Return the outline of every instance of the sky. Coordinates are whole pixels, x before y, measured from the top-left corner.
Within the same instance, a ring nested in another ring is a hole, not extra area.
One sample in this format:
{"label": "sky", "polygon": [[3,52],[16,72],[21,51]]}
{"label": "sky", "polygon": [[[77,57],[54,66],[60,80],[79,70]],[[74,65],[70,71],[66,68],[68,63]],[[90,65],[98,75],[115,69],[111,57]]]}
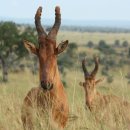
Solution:
{"label": "sky", "polygon": [[43,8],[42,18],[49,19],[54,19],[55,15],[54,10],[56,5],[58,5],[61,7],[62,19],[71,20],[97,20],[102,21],[100,20],[113,21],[130,21],[130,0],[0,0],[0,20],[3,20],[4,18],[9,19],[7,18],[17,19],[15,18],[24,19],[33,19],[36,11],[39,6],[42,6]]}

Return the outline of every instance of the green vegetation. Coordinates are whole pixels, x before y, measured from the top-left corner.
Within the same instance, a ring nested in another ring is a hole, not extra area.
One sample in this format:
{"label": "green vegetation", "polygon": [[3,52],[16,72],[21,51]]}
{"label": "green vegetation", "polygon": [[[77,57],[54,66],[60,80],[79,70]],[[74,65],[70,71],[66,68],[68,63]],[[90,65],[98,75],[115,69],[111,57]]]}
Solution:
{"label": "green vegetation", "polygon": [[14,66],[16,61],[17,61],[27,54],[24,49],[23,47],[22,40],[27,38],[31,40],[31,41],[35,43],[36,39],[35,41],[36,38],[34,34],[34,32],[33,28],[28,27],[22,32],[21,32],[16,24],[12,22],[0,22],[0,59],[2,66],[2,71],[3,76],[2,81],[7,82],[8,80],[8,68],[11,68],[13,64]]}
{"label": "green vegetation", "polygon": [[[94,118],[94,115],[89,112],[85,107],[85,103],[84,92],[83,88],[79,86],[79,82],[84,80],[83,74],[81,66],[81,61],[85,56],[87,60],[88,70],[94,67],[93,58],[94,55],[98,55],[100,59],[100,65],[99,72],[96,79],[104,77],[104,81],[98,86],[98,90],[102,93],[109,94],[113,94],[118,96],[129,101],[130,99],[130,86],[129,88],[130,80],[130,74],[129,70],[130,58],[130,33],[120,33],[86,32],[60,31],[57,39],[59,44],[63,40],[68,40],[70,41],[67,51],[58,57],[58,63],[61,74],[62,79],[65,85],[65,88],[68,96],[70,109],[70,114],[74,115],[73,119],[69,118],[69,121],[65,130],[80,130],[84,129],[93,130],[106,130],[111,129],[103,122],[99,124]],[[21,114],[21,108],[23,100],[28,91],[33,87],[38,87],[39,83],[38,66],[38,59],[34,55],[30,55],[23,46],[22,40],[25,39],[29,40],[37,45],[37,34],[34,28],[29,26],[24,26],[13,24],[15,23],[0,23],[0,55],[5,55],[9,50],[9,57],[4,58],[8,64],[9,81],[6,83],[2,82],[3,78],[2,60],[0,63],[0,101],[0,130],[23,130],[22,123],[20,118]],[[45,130],[49,130],[46,123],[43,123],[44,121],[38,117],[36,125],[36,130],[41,130],[45,128]],[[123,124],[119,114],[117,117],[117,121],[119,124],[117,130],[128,130],[128,126]],[[2,30],[5,30],[5,33],[2,33]],[[116,123],[109,121],[113,124]],[[3,29],[3,25],[6,26]]]}

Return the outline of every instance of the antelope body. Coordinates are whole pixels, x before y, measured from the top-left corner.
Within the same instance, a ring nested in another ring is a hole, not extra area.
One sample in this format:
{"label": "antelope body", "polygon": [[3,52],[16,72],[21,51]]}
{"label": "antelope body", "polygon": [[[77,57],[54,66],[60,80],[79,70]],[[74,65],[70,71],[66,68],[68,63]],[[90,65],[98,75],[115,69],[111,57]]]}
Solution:
{"label": "antelope body", "polygon": [[[34,129],[33,120],[32,121],[33,114],[32,110],[36,108],[40,111],[44,112],[44,113],[49,111],[51,112],[51,116],[54,121],[58,126],[61,130],[65,127],[68,117],[69,110],[68,105],[67,99],[63,84],[62,84],[59,73],[58,69],[57,60],[57,55],[64,51],[68,45],[68,41],[63,42],[58,45],[58,47],[56,47],[56,36],[58,32],[61,23],[61,19],[60,8],[57,6],[55,9],[55,22],[52,28],[48,34],[48,36],[46,33],[43,27],[42,27],[40,19],[41,19],[42,7],[39,7],[36,13],[35,18],[35,23],[38,34],[38,40],[39,46],[38,48],[28,41],[24,41],[24,44],[27,49],[33,53],[38,56],[39,59],[40,87],[32,88],[27,94],[27,95],[24,100],[22,108],[22,112],[21,117],[23,124],[25,130],[32,130]],[[42,128],[45,129],[47,128]]]}
{"label": "antelope body", "polygon": [[[98,57],[95,57],[95,66],[94,70],[90,73],[88,71],[85,65],[85,58],[82,62],[82,67],[84,74],[85,82],[80,82],[80,85],[83,86],[85,93],[85,100],[87,108],[92,112],[95,116],[96,121],[101,122],[99,123],[107,121],[106,122],[106,124],[110,123],[109,128],[113,129],[114,127],[118,128],[117,127],[120,123],[121,120],[123,122],[121,123],[127,124],[130,130],[130,103],[129,103],[114,95],[104,95],[98,92],[97,93],[96,86],[102,79],[96,80],[96,78],[95,78],[98,71],[99,66],[99,62]],[[113,126],[110,125],[113,124]]]}

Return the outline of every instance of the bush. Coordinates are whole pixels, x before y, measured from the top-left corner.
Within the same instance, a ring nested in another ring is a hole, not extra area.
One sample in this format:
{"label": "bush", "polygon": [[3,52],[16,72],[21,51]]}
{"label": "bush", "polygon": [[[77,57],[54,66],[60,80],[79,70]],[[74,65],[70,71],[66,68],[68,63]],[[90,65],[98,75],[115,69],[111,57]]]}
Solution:
{"label": "bush", "polygon": [[107,65],[112,67],[116,66],[116,64],[115,59],[109,59],[106,63]]}
{"label": "bush", "polygon": [[24,64],[20,64],[19,67],[21,71],[25,71],[25,65]]}
{"label": "bush", "polygon": [[83,59],[86,55],[86,52],[80,52],[79,55],[79,59]]}
{"label": "bush", "polygon": [[91,41],[90,40],[87,44],[87,47],[92,48],[94,45],[95,44]]}
{"label": "bush", "polygon": [[114,45],[116,47],[120,47],[120,41],[119,40],[115,40]]}
{"label": "bush", "polygon": [[126,41],[125,40],[122,44],[123,47],[128,47],[128,42]]}
{"label": "bush", "polygon": [[102,68],[102,72],[101,70],[102,75],[107,76],[108,76],[108,71],[104,68]]}
{"label": "bush", "polygon": [[130,49],[129,47],[128,54],[128,58],[130,58]]}
{"label": "bush", "polygon": [[62,67],[67,68],[74,68],[72,67],[76,66],[77,58],[77,48],[78,48],[76,43],[70,43],[67,49],[66,53],[62,54],[58,59],[58,62],[59,68],[63,69],[62,68]]}
{"label": "bush", "polygon": [[105,54],[115,54],[115,50],[109,45],[108,46],[104,40],[100,40],[102,41],[99,41],[98,47],[97,47],[99,51],[100,51]]}

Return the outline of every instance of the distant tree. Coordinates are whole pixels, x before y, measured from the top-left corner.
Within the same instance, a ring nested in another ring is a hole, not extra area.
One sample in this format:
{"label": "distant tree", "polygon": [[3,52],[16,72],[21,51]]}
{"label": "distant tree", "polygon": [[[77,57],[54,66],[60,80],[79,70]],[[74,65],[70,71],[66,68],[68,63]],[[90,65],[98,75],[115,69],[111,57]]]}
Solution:
{"label": "distant tree", "polygon": [[77,45],[76,43],[69,43],[67,51],[66,55],[67,53],[70,57],[75,58],[76,55],[75,55],[77,51],[78,46]]}
{"label": "distant tree", "polygon": [[88,41],[87,46],[87,47],[92,48],[94,45],[95,44],[91,41]]}
{"label": "distant tree", "polygon": [[77,47],[78,48],[76,43],[69,43],[66,53],[65,53],[58,58],[58,63],[61,69],[63,64],[65,65],[63,66],[67,68],[71,68],[76,64],[74,64],[77,59],[77,54],[76,56],[77,51]]}
{"label": "distant tree", "polygon": [[18,37],[19,37],[17,28],[15,24],[16,23],[8,22],[1,22],[0,25],[0,58],[2,66],[3,80],[5,82],[9,79],[7,78],[8,74],[8,70],[7,72],[8,66],[8,59],[14,51],[16,47],[18,41]]}
{"label": "distant tree", "polygon": [[102,75],[107,76],[108,76],[108,71],[104,68],[102,68],[102,72],[101,70]]}
{"label": "distant tree", "polygon": [[106,61],[106,63],[107,65],[112,67],[116,66],[116,62],[114,58],[113,60],[112,58]]}
{"label": "distant tree", "polygon": [[82,59],[87,55],[85,51],[83,51],[79,53],[79,58]]}
{"label": "distant tree", "polygon": [[78,47],[76,43],[69,43],[68,51],[72,49],[74,51],[75,49],[76,51]]}
{"label": "distant tree", "polygon": [[128,47],[128,42],[127,41],[123,41],[122,46],[124,47]]}
{"label": "distant tree", "polygon": [[100,40],[97,48],[98,48],[98,50],[105,54],[115,54],[115,51],[110,45],[106,44],[107,43],[103,40]]}
{"label": "distant tree", "polygon": [[128,54],[129,59],[130,57],[130,49],[129,47]]}
{"label": "distant tree", "polygon": [[99,46],[103,48],[109,47],[108,46],[104,40],[100,40],[99,42]]}
{"label": "distant tree", "polygon": [[[16,24],[12,22],[0,22],[0,59],[2,67],[2,72],[3,78],[2,78],[4,82],[7,82],[8,80],[8,69],[13,63],[14,65],[14,62],[18,60],[26,54],[27,54],[23,46],[22,40],[27,38],[33,42],[35,42],[34,39],[34,37],[32,33],[34,31],[29,31],[28,34],[26,30],[23,32],[19,31]],[[32,30],[31,28],[27,28],[28,30]]]}
{"label": "distant tree", "polygon": [[116,47],[120,47],[120,41],[119,40],[115,40],[114,45]]}

